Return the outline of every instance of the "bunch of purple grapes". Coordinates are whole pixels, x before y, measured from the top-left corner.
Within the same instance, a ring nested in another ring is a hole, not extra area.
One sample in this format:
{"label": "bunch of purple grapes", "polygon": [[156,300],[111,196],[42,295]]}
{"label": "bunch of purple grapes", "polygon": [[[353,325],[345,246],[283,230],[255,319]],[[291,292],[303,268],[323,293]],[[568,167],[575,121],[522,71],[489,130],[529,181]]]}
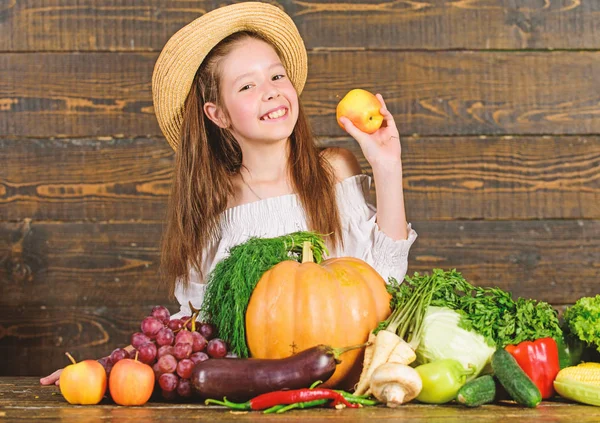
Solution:
{"label": "bunch of purple grapes", "polygon": [[171,400],[192,396],[192,388],[190,380],[193,368],[196,363],[212,358],[235,357],[227,351],[227,345],[223,340],[216,337],[216,329],[213,324],[197,321],[193,323],[191,315],[177,319],[170,319],[170,314],[167,308],[163,306],[155,306],[150,315],[144,318],[141,324],[141,332],[135,332],[131,337],[131,344],[135,350],[129,352],[123,348],[117,348],[110,355],[99,360],[109,375],[113,365],[120,360],[126,358],[134,358],[137,352],[138,360],[151,366],[154,370],[157,382],[157,388],[161,391],[163,398]]}

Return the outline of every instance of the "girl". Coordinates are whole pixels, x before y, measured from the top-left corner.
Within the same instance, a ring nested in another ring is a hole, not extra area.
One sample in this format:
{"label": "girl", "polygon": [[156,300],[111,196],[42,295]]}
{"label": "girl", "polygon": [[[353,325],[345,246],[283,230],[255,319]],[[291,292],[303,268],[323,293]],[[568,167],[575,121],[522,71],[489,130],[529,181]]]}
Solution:
{"label": "girl", "polygon": [[[371,178],[362,174],[358,162],[351,152],[340,148],[317,149],[298,96],[306,81],[306,50],[292,19],[277,8],[268,4],[249,2],[220,8],[203,16],[182,29],[168,41],[156,64],[153,77],[153,92],[156,116],[167,140],[176,151],[176,165],[162,250],[162,268],[171,290],[182,307],[172,318],[191,314],[188,303],[201,304],[207,275],[232,247],[252,237],[274,237],[301,230],[311,230],[330,235],[327,241],[332,256],[353,256],[369,262],[386,280],[391,276],[402,282],[407,269],[407,255],[417,235],[406,222],[402,186],[401,149],[398,130],[379,93],[384,124],[372,135],[361,132],[346,118],[341,119],[345,129],[359,144],[372,169],[377,189],[378,210],[366,202]],[[57,381],[60,370],[40,381],[46,385]]]}

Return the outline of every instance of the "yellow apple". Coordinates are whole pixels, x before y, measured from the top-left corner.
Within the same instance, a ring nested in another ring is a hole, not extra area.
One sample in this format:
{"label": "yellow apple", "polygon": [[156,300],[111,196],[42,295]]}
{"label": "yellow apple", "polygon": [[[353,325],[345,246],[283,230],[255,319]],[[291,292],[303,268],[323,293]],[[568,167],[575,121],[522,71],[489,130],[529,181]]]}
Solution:
{"label": "yellow apple", "polygon": [[98,362],[94,360],[87,360],[77,363],[69,353],[66,354],[73,364],[66,366],[61,373],[59,381],[60,390],[65,399],[71,404],[78,404],[83,405],[98,404],[102,399],[106,391],[107,381],[106,372],[103,366]]}
{"label": "yellow apple", "polygon": [[378,130],[381,126],[383,121],[383,117],[379,111],[382,106],[377,97],[368,91],[361,89],[353,89],[347,93],[344,97],[338,104],[336,110],[336,116],[338,124],[344,129],[344,127],[340,121],[341,116],[347,117],[357,128],[366,133],[372,134]]}

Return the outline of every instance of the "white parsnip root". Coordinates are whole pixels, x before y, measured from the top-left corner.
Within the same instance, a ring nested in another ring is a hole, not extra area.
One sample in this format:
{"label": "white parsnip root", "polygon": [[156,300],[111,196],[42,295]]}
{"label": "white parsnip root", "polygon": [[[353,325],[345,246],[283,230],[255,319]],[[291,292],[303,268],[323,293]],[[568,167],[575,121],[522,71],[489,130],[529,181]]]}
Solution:
{"label": "white parsnip root", "polygon": [[391,353],[387,361],[389,363],[394,363],[407,365],[410,364],[416,360],[416,356],[415,352],[409,344],[401,338],[394,348]]}
{"label": "white parsnip root", "polygon": [[394,333],[387,330],[380,330],[376,336],[372,332],[369,336],[369,340],[372,344],[366,349],[363,364],[363,369],[358,383],[355,388],[354,395],[363,395],[371,392],[370,382],[372,374],[381,365],[387,363],[392,363],[408,365],[416,359],[416,355],[413,349],[404,340]]}
{"label": "white parsnip root", "polygon": [[[415,352],[406,341],[399,337],[398,338],[398,342],[392,350],[389,356],[384,363],[392,363],[404,365],[407,365],[411,363],[416,360],[416,356]],[[372,394],[371,381],[372,377],[369,381],[369,388],[366,392],[366,394]],[[379,367],[376,367],[371,370],[371,375],[375,370]]]}
{"label": "white parsnip root", "polygon": [[395,333],[385,330],[380,330],[376,336],[373,348],[372,356],[370,362],[367,362],[365,352],[365,359],[363,363],[363,371],[354,392],[355,395],[364,395],[370,387],[370,382],[371,376],[375,369],[386,362],[393,350],[400,340],[400,339]]}
{"label": "white parsnip root", "polygon": [[391,364],[408,365],[416,359],[415,351],[420,341],[422,329],[422,324],[426,310],[430,305],[437,279],[431,278],[428,283],[414,290],[410,296],[402,298],[396,302],[395,309],[382,324],[382,328],[377,333],[371,352],[366,352],[360,379],[355,388],[355,395],[362,395],[372,392],[371,382],[373,373],[381,366],[387,363]]}
{"label": "white parsnip root", "polygon": [[359,381],[354,387],[355,391],[363,380],[367,379],[367,375],[369,368],[368,364],[372,362],[373,354],[375,348],[376,336],[371,330],[367,342],[368,345],[365,350],[363,361],[363,365],[360,377],[359,376]]}
{"label": "white parsnip root", "polygon": [[[426,283],[416,288],[406,290],[402,293],[396,292],[394,310],[385,321],[380,323],[380,329],[377,334],[371,351],[366,351],[360,379],[355,388],[355,395],[363,395],[367,393],[390,398],[388,404],[400,404],[407,401],[405,392],[401,393],[398,387],[384,389],[377,386],[377,393],[374,385],[381,377],[375,378],[375,373],[380,374],[382,369],[403,369],[404,375],[411,374],[414,380],[413,369],[409,370],[404,369],[416,359],[415,351],[419,344],[421,337],[424,315],[432,300],[433,293],[437,286],[437,278],[430,278]],[[372,333],[368,338],[372,340]],[[416,373],[420,384],[420,379]]]}

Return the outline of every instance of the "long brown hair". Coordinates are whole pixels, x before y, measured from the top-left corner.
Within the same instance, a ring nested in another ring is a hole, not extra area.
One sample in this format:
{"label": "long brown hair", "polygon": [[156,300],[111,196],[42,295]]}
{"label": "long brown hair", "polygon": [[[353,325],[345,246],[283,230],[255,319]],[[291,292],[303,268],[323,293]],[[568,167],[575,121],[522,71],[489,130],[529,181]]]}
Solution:
{"label": "long brown hair", "polygon": [[[203,112],[203,105],[207,102],[214,102],[219,108],[224,106],[219,94],[219,64],[238,42],[248,38],[255,38],[268,42],[261,37],[251,32],[240,32],[227,37],[214,47],[198,70],[184,105],[182,126],[179,147],[176,153],[175,167],[167,213],[167,220],[162,242],[161,266],[164,280],[173,294],[178,281],[188,287],[190,267],[194,267],[203,279],[208,275],[202,275],[203,250],[211,242],[216,242],[220,236],[220,216],[226,209],[229,198],[235,193],[231,177],[239,172],[242,165],[242,150],[230,132],[215,125]],[[341,226],[335,194],[335,178],[333,170],[316,143],[304,111],[300,104],[297,123],[290,137],[288,167],[289,177],[305,211],[309,228],[323,234],[329,234],[326,240],[330,250],[341,244]]]}

